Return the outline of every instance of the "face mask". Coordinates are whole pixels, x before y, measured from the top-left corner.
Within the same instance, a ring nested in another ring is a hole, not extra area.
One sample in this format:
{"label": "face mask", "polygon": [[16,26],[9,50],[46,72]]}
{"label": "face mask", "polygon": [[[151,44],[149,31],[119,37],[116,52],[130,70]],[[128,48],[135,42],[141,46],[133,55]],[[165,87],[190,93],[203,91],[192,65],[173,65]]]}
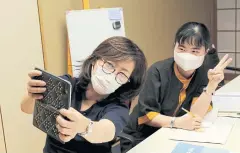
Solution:
{"label": "face mask", "polygon": [[96,65],[97,67],[95,72],[92,71],[91,81],[93,88],[97,93],[101,95],[105,95],[113,93],[116,90],[121,86],[115,79],[115,77],[116,77],[114,73],[108,74],[104,73],[101,66],[97,65]]}
{"label": "face mask", "polygon": [[204,59],[204,55],[202,56],[196,56],[189,53],[179,53],[175,51],[174,52],[174,59],[177,64],[178,65],[185,71],[194,70],[200,67],[203,63]]}

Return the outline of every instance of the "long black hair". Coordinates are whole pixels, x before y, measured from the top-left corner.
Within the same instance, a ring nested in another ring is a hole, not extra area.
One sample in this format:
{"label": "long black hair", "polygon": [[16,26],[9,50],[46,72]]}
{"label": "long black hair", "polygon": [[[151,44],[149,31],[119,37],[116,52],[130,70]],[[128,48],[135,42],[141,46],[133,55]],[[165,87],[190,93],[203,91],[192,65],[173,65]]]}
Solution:
{"label": "long black hair", "polygon": [[187,43],[190,45],[197,46],[195,47],[200,47],[204,46],[206,51],[208,49],[211,47],[210,33],[208,29],[203,23],[193,22],[187,22],[180,27],[176,33],[175,38],[175,43],[179,43],[181,45],[185,44],[183,43]]}
{"label": "long black hair", "polygon": [[115,100],[123,102],[130,100],[131,100],[138,95],[145,80],[146,75],[147,63],[145,56],[141,49],[131,40],[125,37],[117,36],[109,38],[107,40],[103,41],[83,63],[81,67],[81,71],[79,77],[79,81],[76,87],[80,90],[86,90],[90,82],[91,84],[91,74],[92,66],[98,59],[102,59],[112,61],[121,61],[130,59],[134,61],[135,65],[135,67],[130,77],[130,81],[127,83],[118,88],[114,93],[110,94],[107,98],[109,100]]}

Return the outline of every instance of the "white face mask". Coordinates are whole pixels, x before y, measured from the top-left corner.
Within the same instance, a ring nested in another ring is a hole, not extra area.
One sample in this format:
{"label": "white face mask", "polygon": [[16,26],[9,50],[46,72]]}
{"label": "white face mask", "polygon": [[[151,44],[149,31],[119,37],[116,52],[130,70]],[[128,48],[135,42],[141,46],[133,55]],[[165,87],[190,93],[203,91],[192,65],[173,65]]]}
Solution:
{"label": "white face mask", "polygon": [[204,59],[204,55],[200,56],[196,56],[189,53],[179,53],[176,51],[174,51],[174,59],[177,64],[178,65],[185,71],[194,70],[200,67],[203,63]]}
{"label": "white face mask", "polygon": [[116,77],[114,73],[108,74],[104,73],[101,66],[97,65],[96,65],[97,67],[95,72],[92,71],[91,81],[93,88],[97,93],[101,95],[105,95],[113,93],[116,90],[122,85],[116,82],[115,78]]}

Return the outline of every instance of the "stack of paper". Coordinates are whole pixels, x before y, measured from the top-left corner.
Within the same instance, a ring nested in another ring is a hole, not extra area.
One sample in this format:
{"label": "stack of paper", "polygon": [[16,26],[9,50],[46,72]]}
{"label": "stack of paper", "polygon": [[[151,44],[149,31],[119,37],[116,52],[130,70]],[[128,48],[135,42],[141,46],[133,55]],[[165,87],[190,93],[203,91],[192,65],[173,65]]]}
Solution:
{"label": "stack of paper", "polygon": [[219,112],[218,115],[218,117],[227,117],[240,118],[240,113],[237,113],[235,112],[236,113],[232,112],[234,113],[228,112],[230,113],[226,112]]}
{"label": "stack of paper", "polygon": [[240,112],[240,92],[236,92],[226,93],[216,92],[216,94],[212,97],[213,107],[218,108],[219,112],[228,112],[226,113],[232,112],[230,113],[235,112]]}
{"label": "stack of paper", "polygon": [[[236,78],[229,82],[221,88],[215,92],[215,93],[212,99],[213,105],[213,107],[218,108],[220,113],[222,112],[226,113],[233,112],[237,113],[240,112],[240,89],[238,85],[239,85],[240,81],[240,76],[236,77]],[[228,115],[230,115],[229,113]]]}
{"label": "stack of paper", "polygon": [[185,130],[181,129],[172,129],[170,133],[171,133],[169,139],[174,140],[186,141],[193,142],[213,143],[218,144],[225,144],[230,133],[235,122],[235,118],[228,118],[220,117],[222,118],[217,118],[215,122],[213,122],[213,124],[208,127],[203,127],[203,128],[202,132],[192,131]]}

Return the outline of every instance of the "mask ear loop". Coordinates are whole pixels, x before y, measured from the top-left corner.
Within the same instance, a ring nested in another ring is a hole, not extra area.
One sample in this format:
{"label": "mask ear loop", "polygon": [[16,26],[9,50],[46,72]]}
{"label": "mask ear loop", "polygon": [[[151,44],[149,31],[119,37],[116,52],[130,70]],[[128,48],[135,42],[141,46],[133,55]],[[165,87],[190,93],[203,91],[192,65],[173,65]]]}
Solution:
{"label": "mask ear loop", "polygon": [[173,48],[175,48],[176,42],[173,43]]}
{"label": "mask ear loop", "polygon": [[95,62],[91,64],[92,66],[92,73],[94,69],[95,64],[96,65],[98,65],[99,67],[98,61],[97,63],[97,59]]}
{"label": "mask ear loop", "polygon": [[92,63],[91,73],[93,73],[94,67],[94,65]]}
{"label": "mask ear loop", "polygon": [[94,70],[94,67],[96,62],[93,64],[92,62],[91,67],[91,78]]}
{"label": "mask ear loop", "polygon": [[94,65],[92,62],[91,66],[92,64],[91,75],[92,75],[94,71],[94,66],[98,66],[102,67],[102,65],[101,65],[96,61],[95,63],[94,61]]}

